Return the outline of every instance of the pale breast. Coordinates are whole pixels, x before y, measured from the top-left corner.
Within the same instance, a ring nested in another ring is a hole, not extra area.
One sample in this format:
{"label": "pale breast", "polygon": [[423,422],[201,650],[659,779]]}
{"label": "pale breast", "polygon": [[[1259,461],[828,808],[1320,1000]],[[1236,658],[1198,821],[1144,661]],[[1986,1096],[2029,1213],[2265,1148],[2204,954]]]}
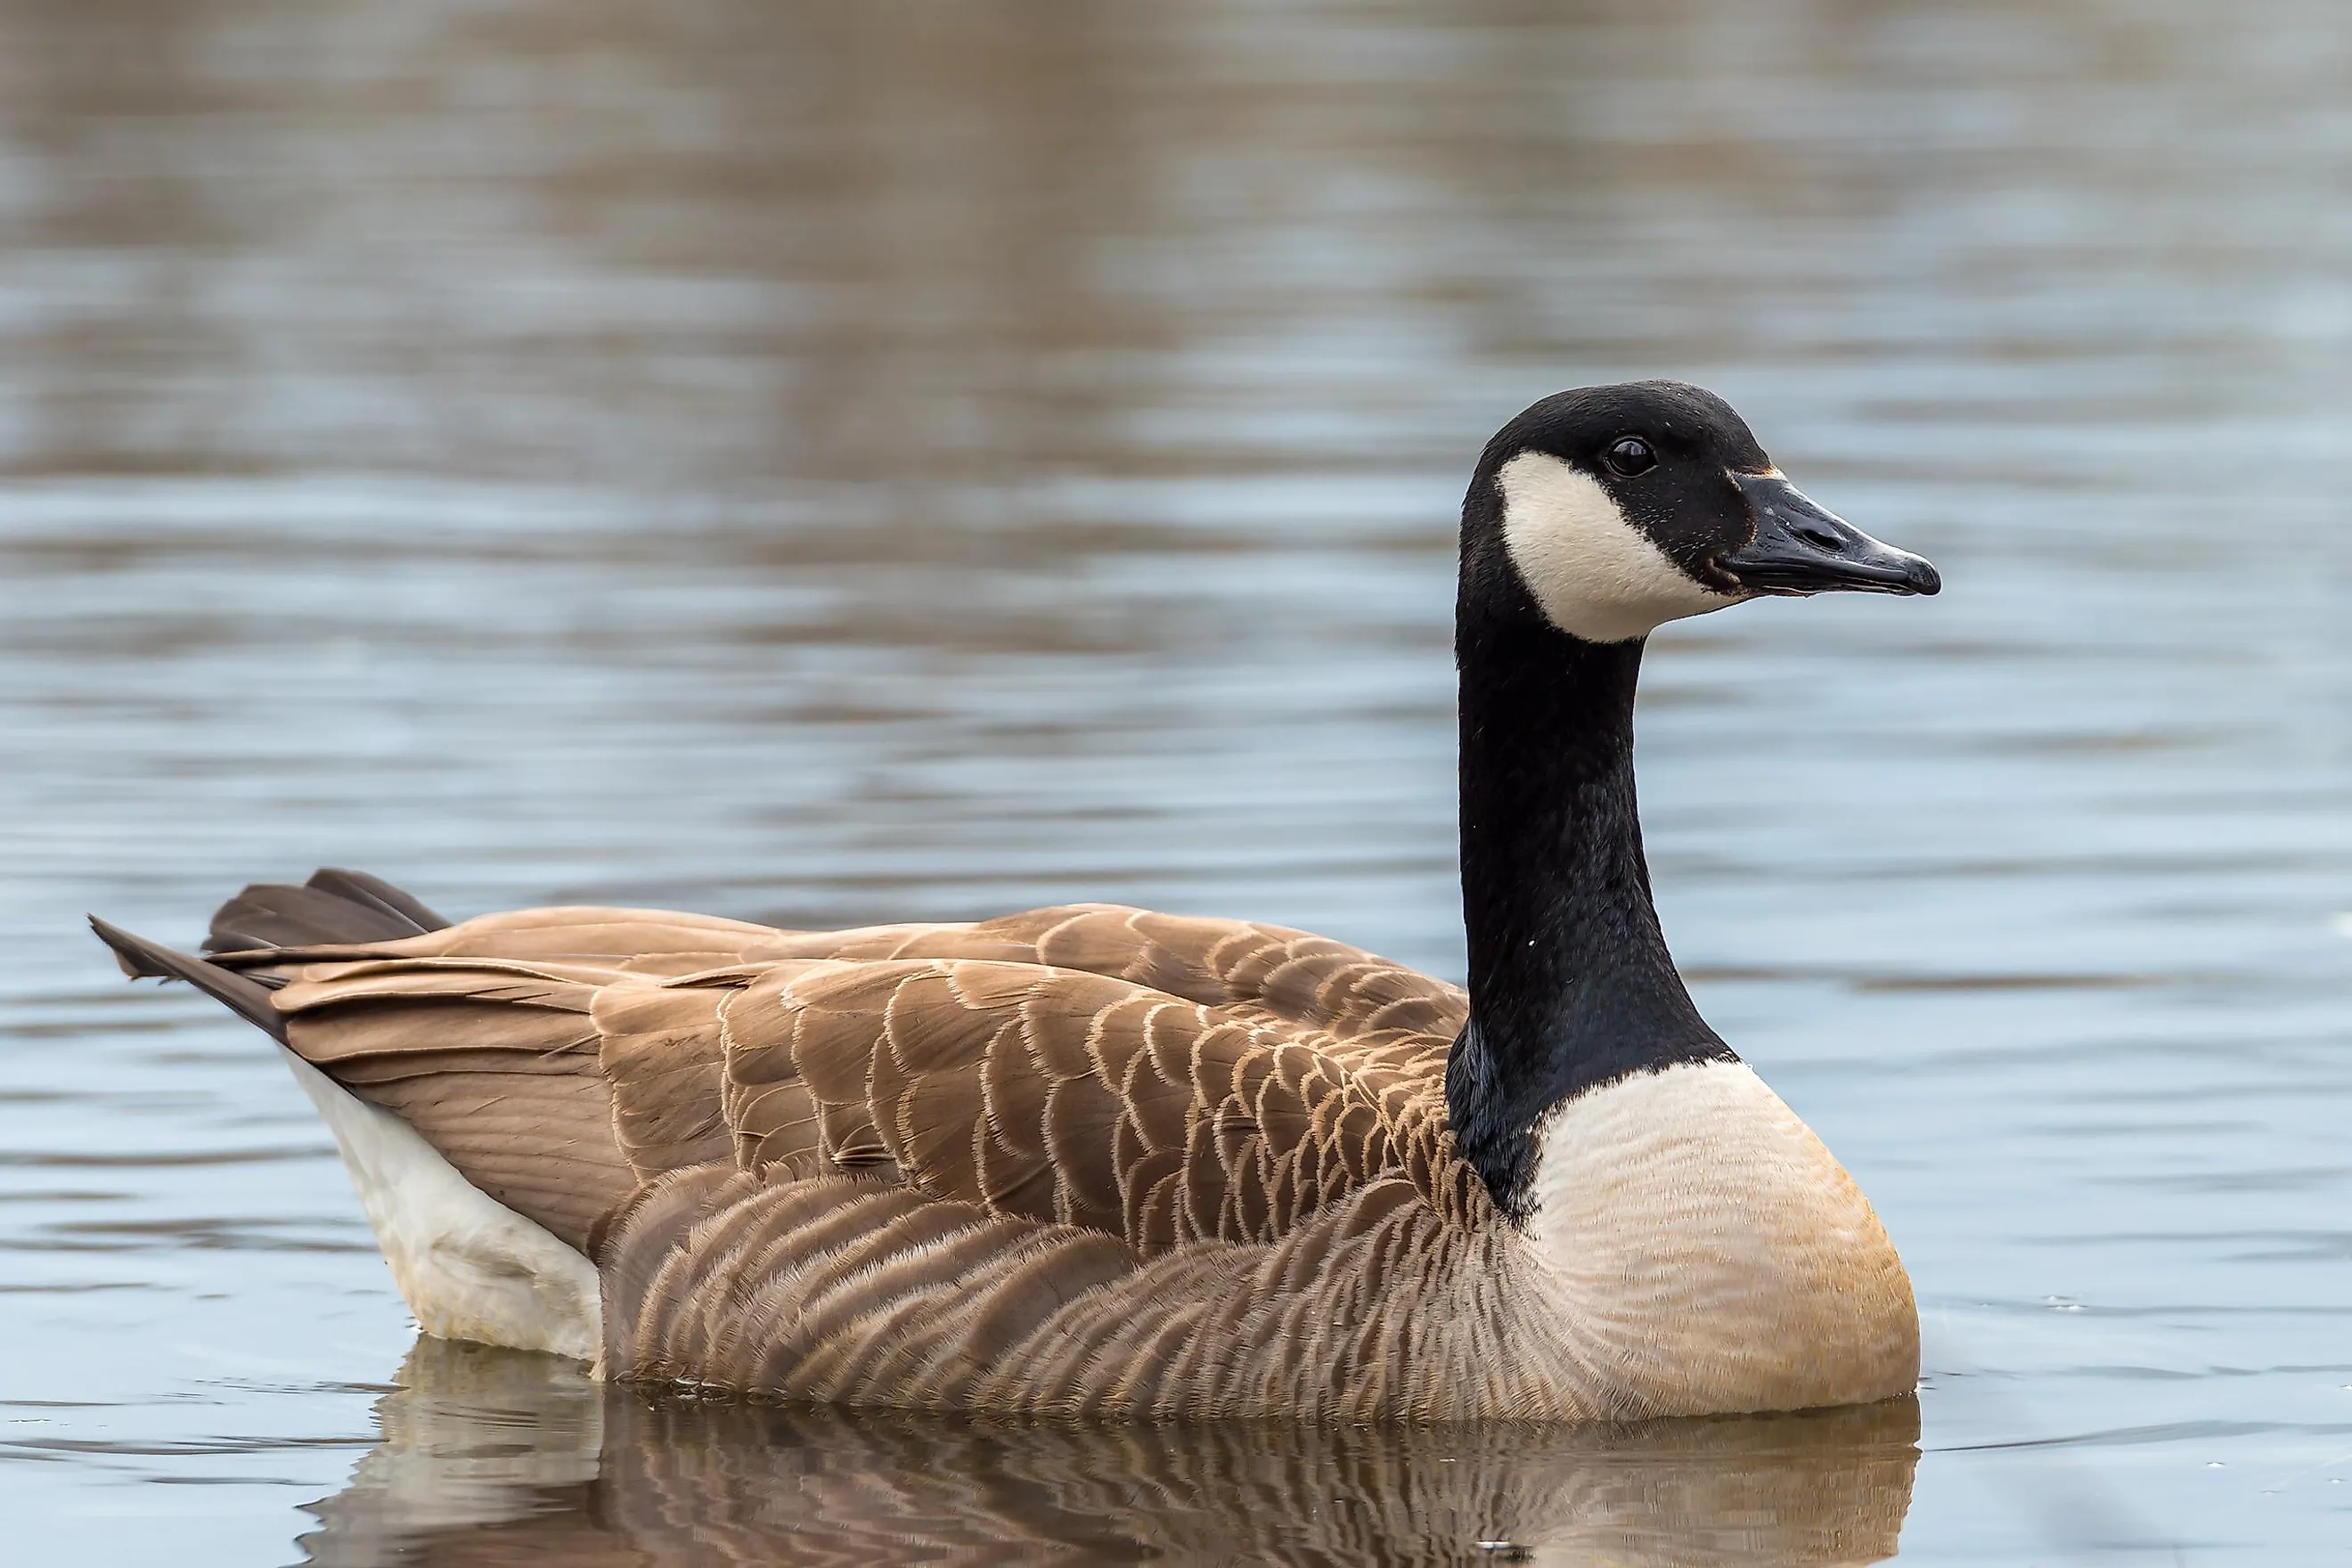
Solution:
{"label": "pale breast", "polygon": [[1742,1062],[1705,1062],[1637,1075],[1577,1096],[1544,1124],[1533,1214],[1525,1234],[1522,1310],[1566,1383],[1582,1389],[1605,1384],[1628,1413],[1691,1414],[1808,1407],[1874,1401],[1911,1392],[1918,1377],[1918,1320],[1909,1279],[1877,1216],[1845,1171],[1798,1116]]}

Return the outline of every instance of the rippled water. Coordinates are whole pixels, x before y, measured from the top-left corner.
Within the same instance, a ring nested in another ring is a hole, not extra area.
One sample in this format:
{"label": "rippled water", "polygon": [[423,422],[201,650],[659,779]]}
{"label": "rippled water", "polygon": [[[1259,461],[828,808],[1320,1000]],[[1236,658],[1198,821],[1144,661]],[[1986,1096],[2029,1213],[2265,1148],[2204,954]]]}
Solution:
{"label": "rippled water", "polygon": [[[693,0],[0,0],[0,1512],[27,1561],[874,1561],[927,1541],[939,1559],[1477,1561],[1505,1535],[1562,1562],[2018,1562],[2317,1563],[2352,1538],[2352,23],[2326,0],[1796,3],[810,5]],[[1842,1153],[1904,1247],[1928,1313],[1928,1374],[1916,1411],[1552,1434],[1044,1434],[672,1405],[596,1393],[567,1367],[413,1341],[322,1129],[256,1036],[185,992],[126,987],[77,923],[84,909],[181,941],[242,880],[362,865],[454,911],[593,898],[823,924],[1097,897],[1297,922],[1453,973],[1451,515],[1475,448],[1508,413],[1557,386],[1647,373],[1718,386],[1813,494],[1945,568],[1942,599],[1769,604],[1669,630],[1654,644],[1641,731],[1645,816],[1667,930],[1709,1016]]]}

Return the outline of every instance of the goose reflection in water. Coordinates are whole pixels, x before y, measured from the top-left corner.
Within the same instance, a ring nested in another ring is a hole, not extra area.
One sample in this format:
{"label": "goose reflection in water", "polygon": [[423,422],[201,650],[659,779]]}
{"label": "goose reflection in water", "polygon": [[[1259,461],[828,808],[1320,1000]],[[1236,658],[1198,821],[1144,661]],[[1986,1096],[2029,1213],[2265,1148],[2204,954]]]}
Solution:
{"label": "goose reflection in water", "polygon": [[1140,1561],[1319,1564],[1863,1564],[1892,1557],[1910,1500],[1919,1415],[1916,1400],[1775,1416],[1664,1421],[1627,1425],[1328,1427],[1264,1424],[1065,1428],[674,1399],[593,1384],[574,1362],[421,1338],[377,1412],[383,1436],[341,1493],[311,1507],[322,1525],[304,1542],[318,1564],[616,1565]]}

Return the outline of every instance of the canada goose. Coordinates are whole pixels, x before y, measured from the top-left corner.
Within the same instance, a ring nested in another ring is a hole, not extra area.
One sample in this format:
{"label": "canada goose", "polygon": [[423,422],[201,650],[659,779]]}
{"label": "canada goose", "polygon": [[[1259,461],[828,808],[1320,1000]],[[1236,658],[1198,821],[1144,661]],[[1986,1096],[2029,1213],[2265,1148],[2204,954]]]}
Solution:
{"label": "canada goose", "polygon": [[1457,617],[1467,992],[1300,931],[1089,904],[958,923],[798,933],[711,917],[603,908],[540,909],[451,923],[380,879],[330,869],[304,887],[250,887],[220,909],[200,960],[93,922],[131,973],[187,979],[273,1035],[334,1131],[401,1292],[426,1333],[592,1359],[604,1375],[861,1405],[1100,1417],[1594,1418],[1783,1409],[1879,1401],[1915,1386],[1918,1325],[1909,1281],[1874,1213],[1823,1145],[1701,1019],[1673,966],[1653,908],[1635,808],[1631,729],[1643,639],[1658,625],[1766,595],[1937,591],[1932,566],[1863,535],[1795,490],[1728,405],[1696,386],[1654,382],[1568,391],[1529,407],[1486,445],[1464,502]]}

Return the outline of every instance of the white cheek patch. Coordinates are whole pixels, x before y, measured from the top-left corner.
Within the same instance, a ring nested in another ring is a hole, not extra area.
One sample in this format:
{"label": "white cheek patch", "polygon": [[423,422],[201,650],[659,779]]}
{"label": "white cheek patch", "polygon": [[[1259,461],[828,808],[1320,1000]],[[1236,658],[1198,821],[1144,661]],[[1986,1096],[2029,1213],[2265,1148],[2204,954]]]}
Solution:
{"label": "white cheek patch", "polygon": [[1505,543],[1514,565],[1549,619],[1561,630],[1589,641],[1610,644],[1643,637],[1662,624],[1738,604],[1739,597],[1708,589],[1675,564],[1625,517],[1599,481],[1552,455],[1529,451],[1512,458],[1496,474],[1503,500]]}

